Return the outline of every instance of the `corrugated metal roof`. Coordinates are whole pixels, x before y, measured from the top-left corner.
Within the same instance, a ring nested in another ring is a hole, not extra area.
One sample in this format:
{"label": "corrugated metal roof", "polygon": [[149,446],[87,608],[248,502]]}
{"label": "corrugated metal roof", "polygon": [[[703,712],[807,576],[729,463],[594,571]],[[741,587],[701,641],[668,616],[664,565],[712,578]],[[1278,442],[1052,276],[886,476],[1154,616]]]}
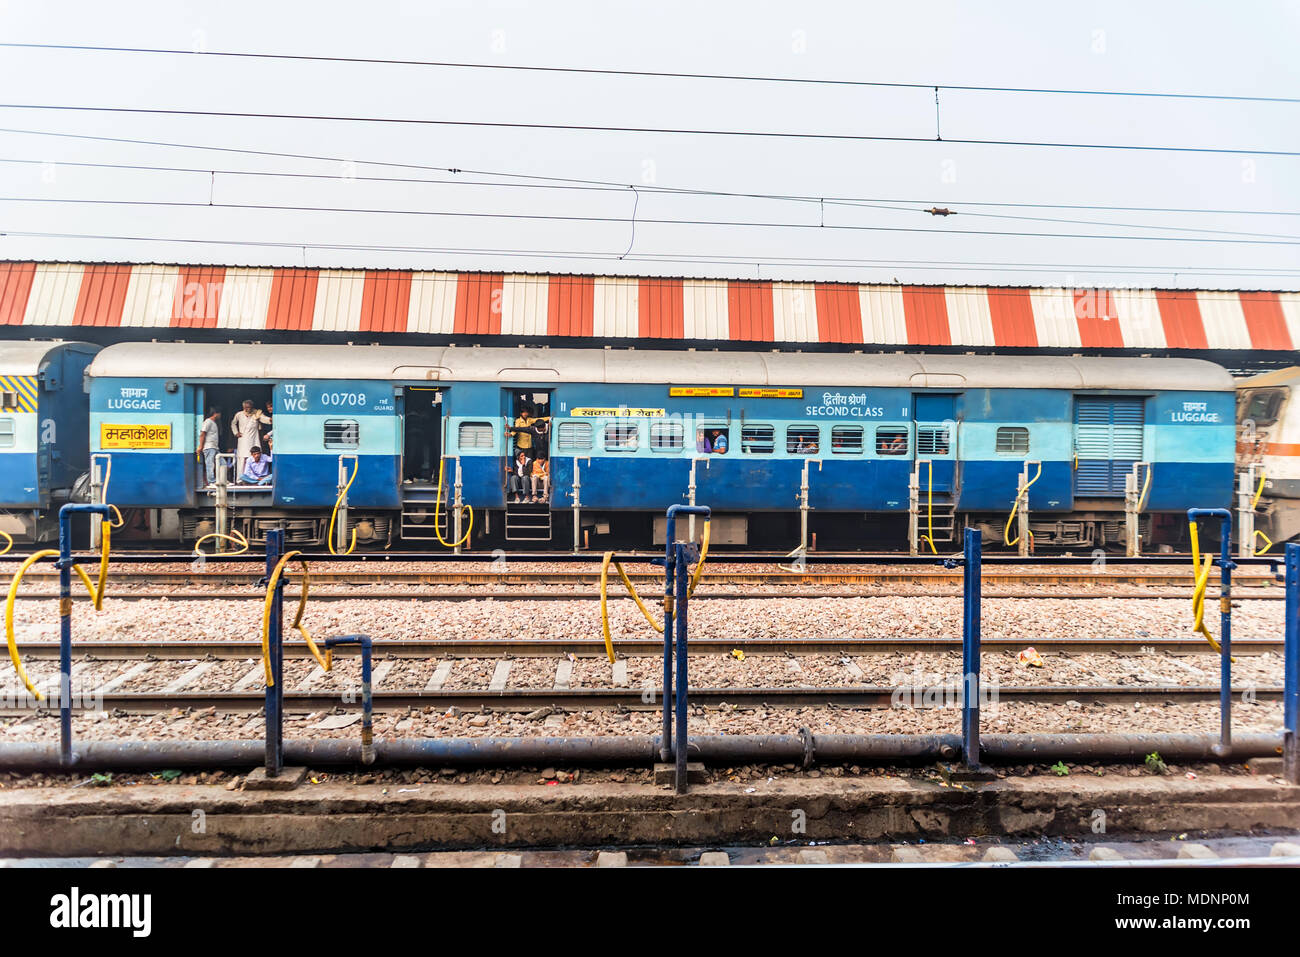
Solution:
{"label": "corrugated metal roof", "polygon": [[1282,352],[1300,349],[1300,293],[894,285],[365,270],[0,263],[0,325],[120,327],[408,335],[754,343],[778,345],[823,344],[906,347],[1252,350]]}
{"label": "corrugated metal roof", "polygon": [[777,386],[943,388],[1047,388],[1143,391],[1178,389],[1231,392],[1234,383],[1226,371],[1214,363],[1193,359],[1165,359],[927,355],[813,354],[593,349],[150,343],[121,343],[103,349],[90,367],[92,377],[270,380],[337,379],[626,383]]}

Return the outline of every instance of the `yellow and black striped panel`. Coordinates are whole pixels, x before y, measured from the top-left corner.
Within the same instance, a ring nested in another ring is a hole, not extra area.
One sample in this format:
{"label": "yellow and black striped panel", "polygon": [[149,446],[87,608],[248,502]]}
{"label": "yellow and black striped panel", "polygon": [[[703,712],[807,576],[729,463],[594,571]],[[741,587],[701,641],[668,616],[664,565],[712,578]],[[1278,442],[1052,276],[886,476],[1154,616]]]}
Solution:
{"label": "yellow and black striped panel", "polygon": [[33,413],[37,412],[38,393],[37,376],[16,376],[0,375],[0,412],[24,412]]}

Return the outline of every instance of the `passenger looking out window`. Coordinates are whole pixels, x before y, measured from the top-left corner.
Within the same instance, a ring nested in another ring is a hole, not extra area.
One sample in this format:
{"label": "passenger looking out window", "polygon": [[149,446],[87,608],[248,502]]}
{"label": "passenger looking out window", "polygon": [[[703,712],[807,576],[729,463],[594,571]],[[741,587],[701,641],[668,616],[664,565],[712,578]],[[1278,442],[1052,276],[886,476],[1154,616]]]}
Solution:
{"label": "passenger looking out window", "polygon": [[237,439],[236,455],[237,459],[237,470],[242,476],[246,462],[254,446],[259,446],[259,424],[265,421],[269,426],[269,419],[265,419],[262,413],[257,410],[252,400],[246,398],[242,404],[242,410],[235,415],[232,421],[232,430]]}
{"label": "passenger looking out window", "polygon": [[270,485],[272,481],[271,471],[272,467],[271,456],[263,453],[260,446],[253,446],[250,450],[250,454],[240,475],[240,483],[254,485]]}
{"label": "passenger looking out window", "polygon": [[532,501],[536,503],[546,503],[549,499],[549,460],[543,450],[539,450],[538,456],[532,462]]}
{"label": "passenger looking out window", "polygon": [[696,436],[697,452],[705,454],[726,454],[729,446],[728,439],[728,429],[698,429]]}
{"label": "passenger looking out window", "polygon": [[209,408],[207,415],[201,426],[199,447],[204,469],[207,488],[215,485],[216,475],[217,457],[219,453],[220,422],[221,414],[216,408]]}

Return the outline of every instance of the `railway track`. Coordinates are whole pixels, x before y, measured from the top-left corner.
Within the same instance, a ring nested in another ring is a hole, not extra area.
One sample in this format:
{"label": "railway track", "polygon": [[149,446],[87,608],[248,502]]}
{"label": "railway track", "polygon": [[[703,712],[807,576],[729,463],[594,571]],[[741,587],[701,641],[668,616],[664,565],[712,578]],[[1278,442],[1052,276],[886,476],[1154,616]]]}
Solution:
{"label": "railway track", "polygon": [[[531,593],[524,591],[384,591],[372,589],[322,592],[312,588],[310,601],[439,601],[462,602],[475,601],[530,602],[593,599],[598,596],[589,591]],[[760,600],[774,598],[956,598],[961,596],[961,590],[909,592],[861,589],[852,591],[783,591],[700,592],[691,601]],[[1137,600],[1191,600],[1192,591],[1150,591],[1139,594],[1114,593],[1110,591],[1083,592],[983,591],[984,599],[1032,599],[1089,600],[1112,599]],[[265,593],[258,587],[245,590],[181,592],[156,590],[113,591],[111,586],[107,598],[122,601],[160,600],[179,601],[262,601]],[[15,596],[18,601],[58,599],[57,591],[24,591]],[[1236,594],[1235,598],[1256,601],[1282,601],[1285,597],[1281,592],[1266,592],[1261,594]],[[621,584],[608,596],[611,602],[630,598],[621,592]],[[295,589],[286,589],[285,598],[296,600],[300,593]],[[88,601],[89,596],[74,591],[74,601]],[[1207,596],[1217,598],[1218,589],[1208,589]]]}
{"label": "railway track", "polygon": [[[598,586],[600,578],[598,569],[578,571],[408,571],[404,570],[346,571],[312,568],[312,584],[457,586],[486,585]],[[812,587],[908,584],[948,585],[961,587],[962,572],[928,569],[910,570],[891,569],[856,572],[759,572],[711,571],[706,567],[703,582],[716,585],[782,586],[803,585]],[[1188,587],[1191,581],[1190,568],[1173,571],[994,571],[985,569],[981,580],[987,585],[1064,585],[1172,587]],[[265,577],[263,570],[197,572],[190,570],[138,571],[112,568],[110,582],[152,585],[258,585]],[[1241,574],[1234,576],[1234,587],[1267,589],[1278,587],[1272,575]],[[649,589],[663,584],[663,572],[628,571],[632,583]],[[57,583],[59,573],[47,567],[30,569],[24,581]]]}
{"label": "railway track", "polygon": [[[372,703],[376,712],[427,708],[490,712],[533,712],[550,708],[554,713],[602,710],[659,711],[661,700],[639,688],[522,689],[375,690]],[[768,708],[891,708],[897,700],[916,702],[916,708],[933,699],[938,707],[958,708],[958,687],[935,695],[935,689],[861,685],[852,687],[761,687],[691,688],[689,701],[697,707]],[[998,703],[1061,704],[1071,700],[1116,705],[1158,701],[1182,704],[1219,701],[1218,686],[1150,685],[1146,686],[1074,685],[1070,686],[998,686],[996,693]],[[182,709],[214,709],[218,712],[255,712],[265,706],[264,692],[129,692],[112,691],[87,695],[96,710],[153,713]],[[327,711],[342,706],[339,691],[286,691],[284,698],[286,711]],[[24,695],[0,698],[0,715],[33,714],[30,703]],[[1283,689],[1279,686],[1233,688],[1234,697],[1250,692],[1258,700],[1280,700]],[[354,702],[347,710],[360,710]]]}
{"label": "railway track", "polygon": [[[695,655],[729,655],[738,650],[747,655],[866,655],[892,653],[931,653],[961,650],[961,638],[897,638],[875,639],[843,638],[721,639],[691,637],[688,650]],[[427,658],[517,658],[573,656],[599,658],[607,654],[602,639],[407,639],[373,642],[374,657]],[[261,643],[247,640],[139,641],[89,641],[76,639],[72,648],[79,661],[85,657],[97,660],[163,660],[242,659],[261,657]],[[1048,654],[1120,653],[1125,654],[1213,654],[1203,639],[1124,637],[1111,639],[1030,637],[1012,639],[984,638],[980,646],[985,653],[1018,652],[1028,644]],[[617,640],[614,647],[621,658],[661,655],[663,640],[646,638]],[[1234,656],[1283,652],[1282,640],[1239,639],[1232,642]],[[24,658],[46,659],[59,657],[58,641],[19,641],[17,645]],[[310,655],[304,642],[285,641],[284,654],[289,659]]]}

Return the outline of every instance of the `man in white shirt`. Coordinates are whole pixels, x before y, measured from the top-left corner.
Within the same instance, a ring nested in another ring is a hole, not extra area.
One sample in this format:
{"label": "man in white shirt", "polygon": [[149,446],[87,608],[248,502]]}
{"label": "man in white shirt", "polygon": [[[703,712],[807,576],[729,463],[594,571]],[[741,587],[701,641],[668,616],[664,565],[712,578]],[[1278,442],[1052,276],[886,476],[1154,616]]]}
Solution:
{"label": "man in white shirt", "polygon": [[204,467],[207,487],[215,485],[217,457],[219,452],[219,424],[221,413],[215,408],[209,408],[207,416],[202,424],[200,432],[200,445],[201,455]]}
{"label": "man in white shirt", "polygon": [[253,401],[245,399],[242,405],[242,410],[235,415],[232,421],[232,430],[237,438],[237,472],[242,475],[247,460],[253,447],[259,445],[259,423],[265,421],[262,413],[255,409]]}

